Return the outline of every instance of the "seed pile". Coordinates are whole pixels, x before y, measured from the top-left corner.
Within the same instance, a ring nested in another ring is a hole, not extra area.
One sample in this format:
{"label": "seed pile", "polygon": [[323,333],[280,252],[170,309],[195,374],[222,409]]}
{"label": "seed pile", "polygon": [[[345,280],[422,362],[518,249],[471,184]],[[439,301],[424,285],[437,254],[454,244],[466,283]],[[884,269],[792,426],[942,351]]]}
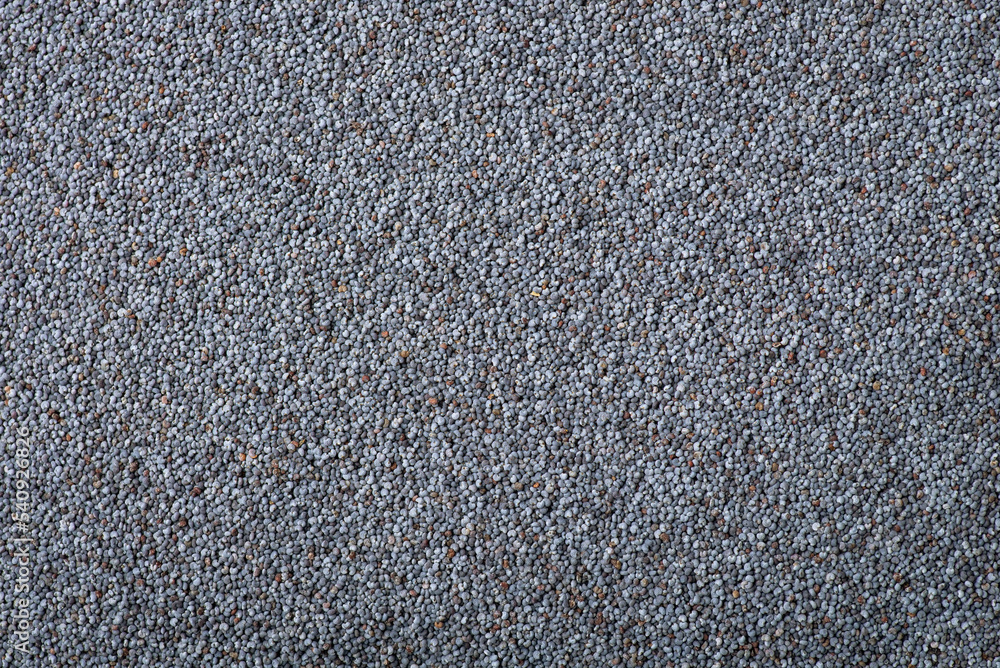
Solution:
{"label": "seed pile", "polygon": [[[730,666],[991,665],[1000,656],[998,350],[1000,31],[996,3],[707,3],[91,2],[2,3],[0,53],[0,382],[5,440],[26,427],[31,440],[33,662],[57,666]],[[11,596],[4,596],[0,628],[9,637]],[[19,534],[8,520],[0,528],[9,552]],[[3,512],[10,518],[14,486],[7,475]]]}

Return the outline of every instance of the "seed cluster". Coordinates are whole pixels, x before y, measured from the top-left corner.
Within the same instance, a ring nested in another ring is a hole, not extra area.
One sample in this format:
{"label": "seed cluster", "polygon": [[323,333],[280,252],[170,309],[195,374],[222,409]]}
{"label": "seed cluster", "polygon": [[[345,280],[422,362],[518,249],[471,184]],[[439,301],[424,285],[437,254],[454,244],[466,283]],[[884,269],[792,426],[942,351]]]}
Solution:
{"label": "seed cluster", "polygon": [[1000,656],[999,562],[1000,192],[1000,33],[997,3],[945,2],[417,2],[11,2],[0,3],[0,382],[5,439],[24,426],[32,432],[33,646],[39,665],[72,666],[863,666],[992,665]]}

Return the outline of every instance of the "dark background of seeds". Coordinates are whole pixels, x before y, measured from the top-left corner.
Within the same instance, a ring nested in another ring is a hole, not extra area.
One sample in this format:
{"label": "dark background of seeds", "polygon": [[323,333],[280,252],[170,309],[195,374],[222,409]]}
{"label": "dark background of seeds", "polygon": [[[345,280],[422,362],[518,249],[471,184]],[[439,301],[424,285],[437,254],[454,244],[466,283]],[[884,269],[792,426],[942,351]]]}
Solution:
{"label": "dark background of seeds", "polygon": [[[692,665],[990,665],[997,657],[998,304],[997,3],[408,3],[72,2],[4,2],[0,12],[0,369],[6,442],[25,424],[33,434],[33,665]],[[11,597],[4,594],[0,630],[9,635]],[[14,494],[4,482],[4,518]]]}

